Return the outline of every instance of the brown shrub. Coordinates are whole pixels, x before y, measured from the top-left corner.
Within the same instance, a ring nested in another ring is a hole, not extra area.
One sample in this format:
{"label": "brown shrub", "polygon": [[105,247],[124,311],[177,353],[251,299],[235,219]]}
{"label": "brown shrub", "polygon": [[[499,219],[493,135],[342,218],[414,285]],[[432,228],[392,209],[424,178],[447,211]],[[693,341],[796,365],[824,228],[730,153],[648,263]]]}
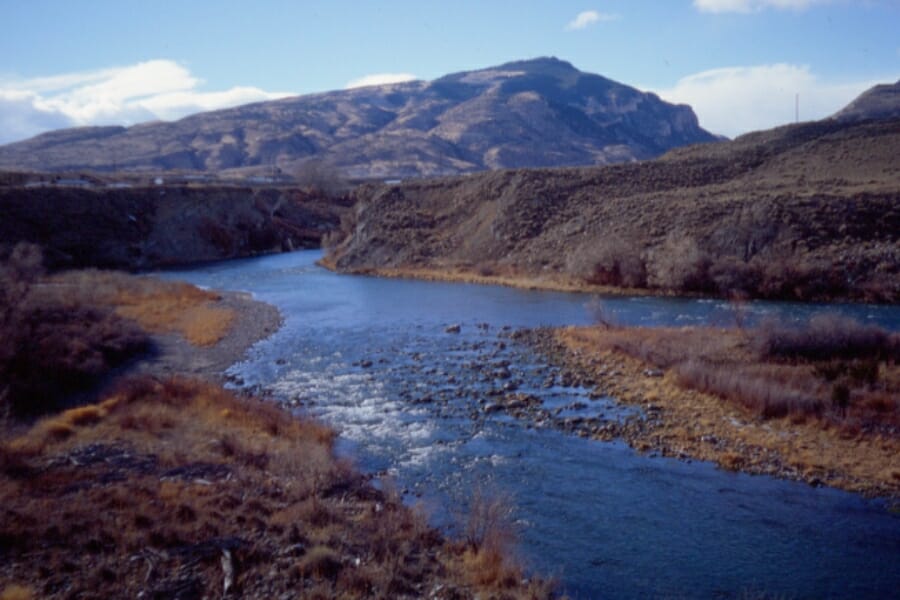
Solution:
{"label": "brown shrub", "polygon": [[764,298],[792,300],[825,300],[852,295],[847,283],[847,273],[828,262],[811,262],[799,256],[783,256],[757,262],[761,273],[757,295]]}
{"label": "brown shrub", "polygon": [[296,183],[309,193],[323,195],[327,198],[336,198],[346,193],[350,187],[338,167],[331,163],[318,159],[312,158],[301,163],[293,172],[293,177]]}
{"label": "brown shrub", "polygon": [[598,285],[619,286],[636,288],[645,286],[647,282],[647,274],[641,248],[635,242],[614,235],[605,237],[596,245],[584,250],[587,255],[579,259],[584,264],[581,275],[587,283]]}
{"label": "brown shrub", "polygon": [[900,337],[876,326],[862,324],[852,319],[835,314],[814,315],[804,326],[794,327],[771,321],[764,323],[760,328],[756,338],[759,351],[762,356],[771,358],[819,360],[842,359],[886,359],[897,360],[900,356]]}
{"label": "brown shrub", "polygon": [[757,262],[747,262],[736,257],[726,255],[712,261],[708,273],[712,284],[720,294],[731,297],[735,294],[748,297],[758,296],[762,278],[762,272]]}
{"label": "brown shrub", "polygon": [[342,563],[340,559],[340,555],[331,548],[323,545],[319,545],[312,548],[302,557],[298,564],[299,571],[305,576],[310,576],[319,579],[327,579],[332,580],[336,579],[342,568]]}
{"label": "brown shrub", "polygon": [[495,494],[488,494],[482,490],[476,489],[471,500],[464,530],[465,541],[472,548],[477,549],[492,546],[501,547],[510,543],[513,537],[511,522],[512,507],[511,503],[507,497]]}
{"label": "brown shrub", "polygon": [[818,415],[822,413],[823,403],[819,397],[781,382],[771,375],[761,375],[734,368],[724,369],[717,365],[696,361],[690,361],[679,365],[674,369],[681,385],[720,396],[744,405],[765,418],[777,418],[793,413]]}
{"label": "brown shrub", "polygon": [[710,291],[712,287],[709,275],[711,260],[710,256],[704,252],[693,238],[674,235],[670,235],[662,245],[654,249],[651,253],[648,268],[648,284],[653,287],[677,291]]}
{"label": "brown shrub", "polygon": [[87,305],[78,297],[45,290],[37,278],[41,273],[39,249],[20,244],[0,270],[0,336],[5,341],[0,347],[0,398],[5,398],[6,407],[15,415],[37,414],[51,410],[72,394],[88,390],[114,369],[136,356],[149,351],[150,341],[138,327],[102,307]]}

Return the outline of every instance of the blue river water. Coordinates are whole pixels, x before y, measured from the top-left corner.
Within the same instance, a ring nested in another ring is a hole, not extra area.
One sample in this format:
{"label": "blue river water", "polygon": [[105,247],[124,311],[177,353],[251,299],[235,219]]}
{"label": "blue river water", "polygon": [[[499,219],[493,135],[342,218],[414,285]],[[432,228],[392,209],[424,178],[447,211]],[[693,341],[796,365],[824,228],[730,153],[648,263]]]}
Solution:
{"label": "blue river water", "polygon": [[[641,455],[620,442],[598,442],[483,410],[484,401],[509,382],[559,412],[616,419],[627,413],[610,398],[592,398],[589,390],[568,386],[554,369],[507,336],[510,328],[590,323],[588,295],[485,286],[337,275],[315,266],[319,251],[301,252],[219,263],[160,275],[214,288],[245,291],[280,308],[285,324],[276,334],[253,347],[245,360],[228,371],[241,386],[256,387],[296,410],[315,415],[341,431],[341,448],[366,471],[390,477],[412,502],[420,502],[436,524],[451,529],[476,489],[511,497],[521,559],[534,571],[559,579],[561,591],[574,598],[738,598],[752,597],[825,598],[900,598],[900,516],[887,511],[883,503],[833,489],[719,470],[710,464]],[[662,325],[732,322],[732,307],[719,300],[617,297],[603,299],[603,312],[623,324]],[[863,305],[820,305],[758,302],[745,307],[750,320],[768,317],[803,319],[819,311],[839,311],[860,320],[900,330],[900,308]],[[450,325],[459,325],[459,333],[447,333]]]}

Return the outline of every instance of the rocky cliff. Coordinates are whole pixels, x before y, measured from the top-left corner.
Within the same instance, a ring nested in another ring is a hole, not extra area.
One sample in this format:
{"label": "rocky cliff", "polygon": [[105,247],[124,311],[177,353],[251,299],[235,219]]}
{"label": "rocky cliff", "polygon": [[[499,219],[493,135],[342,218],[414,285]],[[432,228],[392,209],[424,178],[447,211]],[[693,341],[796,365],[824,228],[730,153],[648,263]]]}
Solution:
{"label": "rocky cliff", "polygon": [[0,186],[0,251],[22,241],[40,244],[44,249],[45,261],[50,268],[101,267],[127,269],[139,269],[239,257],[300,248],[319,247],[323,236],[336,227],[346,206],[341,200],[318,197],[295,189],[176,185],[121,188],[94,186],[41,185],[37,187],[16,184]]}
{"label": "rocky cliff", "polygon": [[654,157],[676,146],[718,139],[700,128],[691,107],[663,102],[659,97],[593,74],[581,72],[568,63],[552,58],[541,58],[445,76],[430,82],[419,81],[301,96],[194,115],[175,122],[153,122],[129,127],[97,127],[60,130],[0,148],[0,168],[51,170],[181,169],[223,172],[295,171],[306,161],[317,159],[338,167],[346,176],[356,178],[401,178],[444,175],[503,168],[610,164]]}

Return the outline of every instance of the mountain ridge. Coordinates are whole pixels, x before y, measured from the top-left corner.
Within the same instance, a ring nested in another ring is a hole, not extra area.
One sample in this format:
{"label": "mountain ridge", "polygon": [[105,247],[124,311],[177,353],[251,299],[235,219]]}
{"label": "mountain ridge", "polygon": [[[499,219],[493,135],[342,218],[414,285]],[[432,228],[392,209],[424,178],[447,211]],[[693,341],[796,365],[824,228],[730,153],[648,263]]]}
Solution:
{"label": "mountain ridge", "polygon": [[840,121],[883,120],[900,117],[900,80],[892,84],[880,84],[868,89],[832,117],[832,119]]}
{"label": "mountain ridge", "polygon": [[128,127],[109,126],[57,130],[0,148],[0,168],[46,170],[162,170],[179,169],[222,172],[292,172],[308,160],[324,161],[353,178],[422,177],[448,175],[503,168],[597,165],[653,158],[674,147],[719,139],[701,128],[690,106],[664,103],[658,96],[575,68],[569,63],[550,56],[451,74],[429,81],[415,81],[304,95],[191,115],[177,121],[143,123]]}

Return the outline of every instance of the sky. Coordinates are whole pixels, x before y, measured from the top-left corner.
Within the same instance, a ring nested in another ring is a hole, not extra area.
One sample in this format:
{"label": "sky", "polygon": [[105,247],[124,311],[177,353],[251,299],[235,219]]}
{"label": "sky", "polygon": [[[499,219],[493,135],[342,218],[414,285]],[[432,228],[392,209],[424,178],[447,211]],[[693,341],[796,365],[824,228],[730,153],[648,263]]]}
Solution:
{"label": "sky", "polygon": [[173,120],[193,113],[269,99],[414,78],[428,80],[450,73],[542,56],[556,56],[579,68],[659,95],[665,100],[692,105],[703,127],[729,137],[794,121],[797,95],[801,120],[819,119],[834,113],[871,85],[900,80],[900,0],[576,0],[534,1],[322,0],[0,0],[0,143],[8,143],[61,127],[116,124],[127,125],[153,120]]}

